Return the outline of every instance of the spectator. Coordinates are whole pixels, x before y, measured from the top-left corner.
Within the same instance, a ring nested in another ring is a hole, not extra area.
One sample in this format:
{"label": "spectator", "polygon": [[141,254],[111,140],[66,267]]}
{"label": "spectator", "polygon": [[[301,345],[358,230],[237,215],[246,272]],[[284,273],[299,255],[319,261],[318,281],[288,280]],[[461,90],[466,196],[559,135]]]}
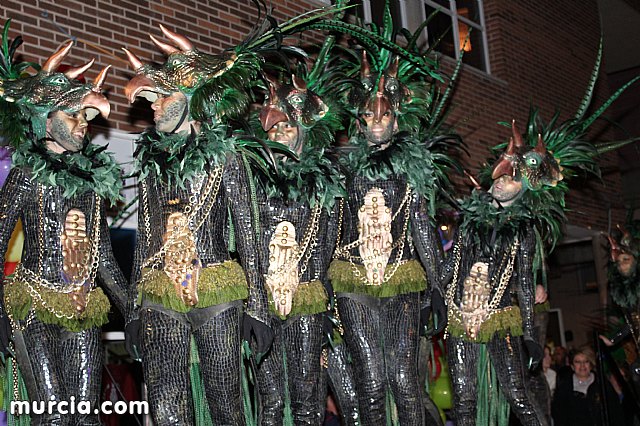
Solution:
{"label": "spectator", "polygon": [[567,349],[562,346],[557,346],[553,351],[552,356],[553,362],[551,367],[557,374],[557,378],[556,382],[566,377],[570,377],[573,373],[572,369],[569,366],[567,360]]}
{"label": "spectator", "polygon": [[587,346],[574,352],[571,361],[572,375],[559,379],[553,400],[552,411],[555,426],[597,426],[604,425],[603,416],[603,406],[602,401],[606,401],[610,425],[620,425],[624,424],[621,408],[617,395],[608,380],[604,383],[605,392],[604,399],[601,392],[602,386],[593,371],[595,364],[595,355],[593,350]]}
{"label": "spectator", "polygon": [[545,377],[548,384],[551,396],[553,396],[556,386],[556,380],[557,374],[551,367],[552,360],[551,356],[551,352],[549,346],[544,346],[544,356],[542,361],[542,365],[543,373]]}

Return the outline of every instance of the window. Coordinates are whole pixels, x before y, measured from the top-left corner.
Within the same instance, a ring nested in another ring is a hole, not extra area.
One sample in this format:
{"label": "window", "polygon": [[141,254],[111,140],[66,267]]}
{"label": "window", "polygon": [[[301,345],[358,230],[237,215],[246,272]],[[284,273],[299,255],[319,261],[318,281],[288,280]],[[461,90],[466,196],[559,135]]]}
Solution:
{"label": "window", "polygon": [[[423,31],[421,38],[422,42],[431,45],[436,44],[435,50],[458,60],[460,51],[464,49],[463,62],[488,73],[489,69],[486,34],[482,4],[482,0],[390,0],[390,8],[396,25],[406,28],[413,32],[417,30],[420,25],[431,16],[431,20]],[[362,0],[362,12],[361,16],[365,22],[373,22],[381,26],[384,4],[384,0]],[[439,12],[432,16],[435,11]]]}

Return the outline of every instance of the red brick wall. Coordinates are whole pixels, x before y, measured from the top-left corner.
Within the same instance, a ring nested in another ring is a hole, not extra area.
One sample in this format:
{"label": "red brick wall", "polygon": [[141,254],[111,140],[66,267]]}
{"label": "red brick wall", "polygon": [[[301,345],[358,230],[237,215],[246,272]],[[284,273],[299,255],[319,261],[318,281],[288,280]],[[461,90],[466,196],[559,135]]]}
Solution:
{"label": "red brick wall", "polygon": [[[514,119],[524,127],[531,104],[537,105],[543,118],[549,120],[557,109],[563,112],[562,118],[569,118],[576,110],[583,96],[595,62],[600,35],[599,17],[596,0],[573,0],[560,2],[552,0],[507,2],[499,0],[484,0],[491,71],[490,76],[467,67],[463,69],[453,101],[455,108],[452,119],[468,145],[472,157],[464,162],[474,173],[487,155],[487,147],[509,138],[510,130],[495,123]],[[607,229],[607,209],[612,206],[614,223],[625,219],[616,154],[609,154],[601,163],[608,173],[603,177],[604,185],[592,181],[587,184],[576,180],[571,183],[572,192],[567,203],[573,211],[568,214],[571,224],[598,229]],[[598,107],[610,94],[606,79],[603,74],[597,82],[594,106]],[[592,134],[605,139],[613,139],[611,135],[598,133],[599,124]]]}
{"label": "red brick wall", "polygon": [[[67,37],[56,28],[53,21],[79,40],[67,61],[76,66],[94,57],[97,63],[89,73],[92,78],[100,68],[110,64],[114,65],[105,85],[112,105],[110,126],[125,131],[140,131],[145,124],[130,123],[130,109],[122,89],[133,73],[121,48],[126,46],[143,60],[163,62],[164,58],[157,48],[149,39],[148,34],[162,36],[158,24],[162,24],[190,38],[199,49],[214,53],[236,44],[244,38],[256,19],[256,9],[250,0],[212,0],[206,1],[182,0],[40,0],[2,0],[1,21],[12,18],[10,37],[21,34],[26,41],[19,51],[25,60],[43,62]],[[279,20],[324,5],[317,1],[298,1],[281,0],[272,2],[275,9],[274,14]],[[43,10],[48,12],[49,18],[41,16]]]}
{"label": "red brick wall", "polygon": [[[468,144],[471,157],[465,161],[470,170],[475,172],[487,153],[487,147],[507,138],[510,130],[497,125],[497,121],[516,120],[524,125],[531,102],[539,106],[543,117],[549,119],[557,107],[568,117],[575,111],[582,97],[595,61],[600,32],[597,0],[524,0],[518,1],[484,0],[491,70],[489,75],[468,67],[463,69],[453,100],[456,108],[451,119]],[[13,18],[11,35],[22,34],[26,43],[21,49],[24,59],[42,62],[66,37],[56,29],[50,20],[41,16],[43,10],[48,11],[50,18],[78,38],[79,44],[73,51],[71,62],[75,65],[94,57],[100,67],[111,63],[114,67],[106,85],[113,108],[109,126],[126,131],[139,131],[146,124],[132,121],[122,88],[132,73],[120,48],[128,47],[144,60],[163,61],[162,56],[148,38],[148,33],[160,35],[157,24],[162,23],[189,37],[201,50],[215,52],[232,45],[242,39],[255,19],[255,10],[250,0],[205,1],[185,0],[44,0],[36,1],[2,0],[1,19]],[[614,223],[622,221],[624,217],[616,155],[611,155],[602,163],[608,172],[604,177],[604,185],[592,183],[569,197],[570,220],[573,224],[605,229],[607,222],[607,209],[612,205]],[[308,10],[322,3],[309,1],[272,0],[278,18]],[[605,79],[600,78],[597,88],[597,98],[603,100],[609,95]],[[97,65],[90,76],[97,72]]]}

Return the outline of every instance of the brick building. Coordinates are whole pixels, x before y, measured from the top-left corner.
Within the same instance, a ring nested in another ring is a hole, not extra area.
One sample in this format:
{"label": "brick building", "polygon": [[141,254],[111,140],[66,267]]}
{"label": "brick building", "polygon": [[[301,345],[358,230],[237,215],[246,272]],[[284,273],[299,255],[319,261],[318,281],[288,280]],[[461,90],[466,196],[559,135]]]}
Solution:
{"label": "brick building", "polygon": [[[396,0],[394,19],[413,27],[435,5],[442,5],[449,10],[454,30],[461,34],[470,28],[473,51],[468,54],[452,99],[455,109],[449,120],[464,138],[471,156],[463,161],[473,173],[486,156],[488,147],[509,138],[510,130],[496,123],[513,119],[525,124],[531,103],[537,105],[546,120],[559,108],[567,119],[575,112],[586,88],[596,59],[601,30],[597,0],[523,0],[516,2],[493,0],[476,1],[422,0]],[[133,74],[120,47],[127,47],[144,60],[163,62],[162,56],[148,38],[148,33],[159,35],[158,24],[162,23],[189,37],[200,50],[216,52],[241,40],[256,19],[255,8],[250,0],[2,0],[1,20],[12,19],[11,37],[21,33],[26,42],[20,50],[24,59],[41,62],[62,42],[71,36],[78,40],[71,56],[74,65],[96,57],[93,73],[100,67],[110,64],[114,66],[105,86],[112,104],[112,114],[108,123],[103,122],[92,131],[109,140],[127,139],[128,132],[139,132],[150,123],[150,117],[127,105],[122,88]],[[606,231],[609,222],[623,222],[625,212],[617,154],[609,154],[601,161],[605,172],[602,182],[573,182],[575,188],[568,200],[569,208],[570,236],[592,245],[590,263],[596,263],[594,279],[597,285],[596,292],[587,292],[588,307],[599,307],[606,299],[606,279],[603,274],[598,231]],[[272,0],[275,16],[280,19],[328,4],[319,0]],[[356,14],[376,21],[382,0],[362,0]],[[598,80],[595,106],[611,93],[605,75]],[[583,280],[551,272],[558,285],[566,286],[567,280]],[[614,138],[610,132],[601,133],[602,126],[596,126],[593,134],[606,140]],[[453,44],[447,48],[455,55],[459,42],[452,38]],[[444,67],[450,69],[455,61],[444,57]],[[569,258],[575,257],[568,245]],[[447,52],[446,40],[441,44]]]}

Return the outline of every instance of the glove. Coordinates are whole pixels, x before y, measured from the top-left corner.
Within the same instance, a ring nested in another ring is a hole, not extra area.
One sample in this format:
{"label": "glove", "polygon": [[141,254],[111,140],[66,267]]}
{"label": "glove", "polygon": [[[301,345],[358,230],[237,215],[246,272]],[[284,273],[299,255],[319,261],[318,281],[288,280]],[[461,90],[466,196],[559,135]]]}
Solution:
{"label": "glove", "polygon": [[[445,329],[447,322],[446,306],[442,295],[439,289],[434,288],[431,295],[431,303],[420,310],[420,318],[421,330],[429,330],[426,334],[429,337],[439,334]],[[428,329],[430,318],[433,311],[433,319],[434,329],[430,330]]]}
{"label": "glove", "polygon": [[135,319],[126,324],[125,329],[125,347],[131,358],[137,361],[141,361],[140,347],[141,339],[140,332],[141,324],[139,319]]}
{"label": "glove", "polygon": [[544,356],[543,350],[540,344],[531,338],[525,336],[524,341],[527,351],[529,355],[529,367],[531,370],[535,370],[542,360]]}
{"label": "glove", "polygon": [[12,331],[9,319],[6,315],[0,315],[0,353],[3,358],[9,353],[10,347],[10,342],[12,334]]}
{"label": "glove", "polygon": [[274,339],[274,334],[272,329],[266,324],[261,321],[256,319],[245,313],[243,316],[243,337],[247,342],[251,343],[251,336],[253,335],[256,343],[254,351],[258,359],[268,351]]}

